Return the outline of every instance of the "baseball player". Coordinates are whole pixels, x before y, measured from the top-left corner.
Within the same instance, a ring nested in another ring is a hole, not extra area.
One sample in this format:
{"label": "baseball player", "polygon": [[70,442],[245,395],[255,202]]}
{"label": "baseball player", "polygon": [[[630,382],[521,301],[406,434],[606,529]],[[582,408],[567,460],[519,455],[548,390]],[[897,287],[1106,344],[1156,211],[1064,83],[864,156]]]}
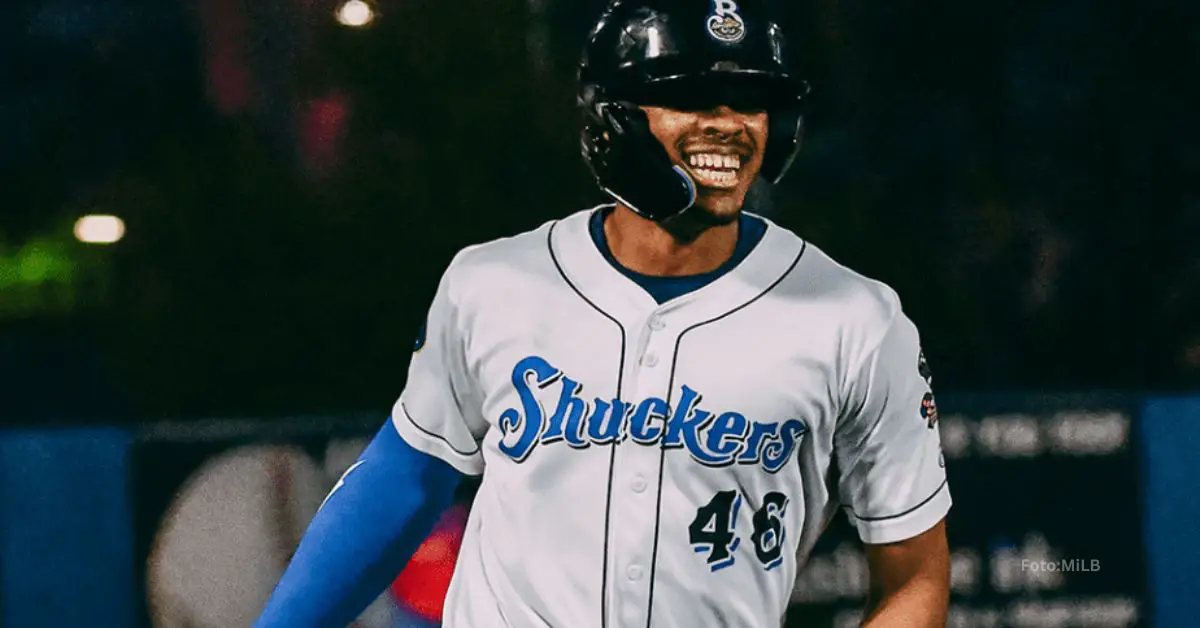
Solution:
{"label": "baseball player", "polygon": [[631,0],[612,3],[591,34],[580,70],[583,156],[612,204],[577,213],[513,237],[465,248],[445,270],[390,421],[327,499],[262,616],[260,628],[344,626],[386,586],[433,524],[461,474],[482,476],[445,604],[447,628],[671,628],[780,626],[802,562],[839,508],[845,512],[866,546],[872,588],[863,624],[872,628],[944,626],[948,603],[949,557],[942,521],[952,504],[942,461],[929,371],[914,328],[891,289],[840,266],[810,243],[742,206],[755,178],[782,178],[800,144],[800,101],[809,89],[788,67],[782,31],[758,0]]}

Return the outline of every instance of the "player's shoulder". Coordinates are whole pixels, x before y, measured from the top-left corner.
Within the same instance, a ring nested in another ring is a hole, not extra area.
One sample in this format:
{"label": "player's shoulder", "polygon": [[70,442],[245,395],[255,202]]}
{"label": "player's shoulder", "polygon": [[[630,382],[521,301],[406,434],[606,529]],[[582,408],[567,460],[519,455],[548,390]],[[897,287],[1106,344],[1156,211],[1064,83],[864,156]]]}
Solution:
{"label": "player's shoulder", "polygon": [[556,221],[548,221],[534,228],[520,233],[469,245],[461,249],[454,257],[447,270],[448,273],[469,274],[492,267],[509,267],[529,262],[531,258],[545,255],[547,247],[547,237],[550,229]]}
{"label": "player's shoulder", "polygon": [[454,293],[466,293],[481,294],[497,290],[509,290],[524,279],[541,275],[553,270],[548,244],[551,231],[561,219],[547,221],[527,231],[465,246],[455,255],[446,269],[443,279]]}
{"label": "player's shoulder", "polygon": [[803,243],[798,261],[778,288],[781,297],[793,302],[830,308],[838,313],[837,319],[842,323],[872,329],[885,329],[902,313],[900,299],[896,291],[884,282],[867,276],[841,263],[814,243],[802,239],[789,229],[768,221],[771,227]]}

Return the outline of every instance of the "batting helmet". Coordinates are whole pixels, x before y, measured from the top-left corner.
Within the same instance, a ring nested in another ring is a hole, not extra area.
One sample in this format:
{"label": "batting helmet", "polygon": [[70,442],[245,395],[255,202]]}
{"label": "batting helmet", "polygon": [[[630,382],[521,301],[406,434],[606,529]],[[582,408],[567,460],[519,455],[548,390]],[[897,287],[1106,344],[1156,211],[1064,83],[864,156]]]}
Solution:
{"label": "batting helmet", "polygon": [[585,117],[581,137],[583,156],[602,190],[618,201],[651,220],[663,220],[679,214],[695,204],[697,188],[688,173],[672,163],[664,147],[652,134],[641,104],[685,110],[708,110],[723,105],[739,110],[767,110],[769,118],[768,138],[761,174],[772,183],[777,183],[784,175],[799,149],[802,125],[800,101],[809,92],[809,85],[795,76],[786,57],[784,35],[761,0],[613,0],[591,33],[579,70],[579,103]]}

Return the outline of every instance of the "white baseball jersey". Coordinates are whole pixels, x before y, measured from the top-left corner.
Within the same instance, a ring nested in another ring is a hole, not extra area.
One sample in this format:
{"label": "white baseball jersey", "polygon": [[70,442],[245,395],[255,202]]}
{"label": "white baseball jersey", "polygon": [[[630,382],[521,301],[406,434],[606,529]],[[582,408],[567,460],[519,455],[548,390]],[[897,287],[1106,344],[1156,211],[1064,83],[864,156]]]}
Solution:
{"label": "white baseball jersey", "polygon": [[738,265],[711,284],[661,305],[607,261],[588,234],[589,210],[520,235],[467,248],[449,264],[428,315],[426,339],[412,358],[407,385],[394,408],[393,424],[411,445],[481,479],[445,606],[444,625],[450,628],[670,628],[761,627],[781,624],[800,565],[839,506],[843,506],[865,543],[886,543],[913,537],[938,523],[951,506],[927,375],[914,325],[906,318],[892,289],[843,268],[789,231],[769,222],[761,243]]}

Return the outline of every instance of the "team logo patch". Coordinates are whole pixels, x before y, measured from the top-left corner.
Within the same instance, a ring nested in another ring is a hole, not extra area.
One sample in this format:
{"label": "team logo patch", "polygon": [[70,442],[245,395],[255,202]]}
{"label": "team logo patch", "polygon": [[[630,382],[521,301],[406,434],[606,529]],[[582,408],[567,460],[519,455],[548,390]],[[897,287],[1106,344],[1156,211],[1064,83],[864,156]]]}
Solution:
{"label": "team logo patch", "polygon": [[[938,410],[934,396],[932,392],[928,392],[924,394],[921,402],[920,413],[922,417],[927,423],[928,428],[932,429],[936,426],[938,419]],[[918,359],[918,373],[929,387],[932,388],[932,373],[923,351],[920,351]]]}
{"label": "team logo patch", "polygon": [[933,394],[930,392],[924,395],[921,402],[920,414],[927,424],[928,429],[935,429],[939,417],[937,405]]}
{"label": "team logo patch", "polygon": [[414,353],[418,352],[425,346],[427,329],[427,323],[422,323],[414,343]]}
{"label": "team logo patch", "polygon": [[932,387],[932,374],[923,351],[919,353],[918,366],[918,370],[920,375],[925,381],[928,386]]}
{"label": "team logo patch", "polygon": [[708,17],[706,22],[707,30],[710,36],[719,41],[726,43],[738,43],[745,37],[746,31],[745,22],[738,12],[738,5],[732,0],[713,0],[713,12]]}

